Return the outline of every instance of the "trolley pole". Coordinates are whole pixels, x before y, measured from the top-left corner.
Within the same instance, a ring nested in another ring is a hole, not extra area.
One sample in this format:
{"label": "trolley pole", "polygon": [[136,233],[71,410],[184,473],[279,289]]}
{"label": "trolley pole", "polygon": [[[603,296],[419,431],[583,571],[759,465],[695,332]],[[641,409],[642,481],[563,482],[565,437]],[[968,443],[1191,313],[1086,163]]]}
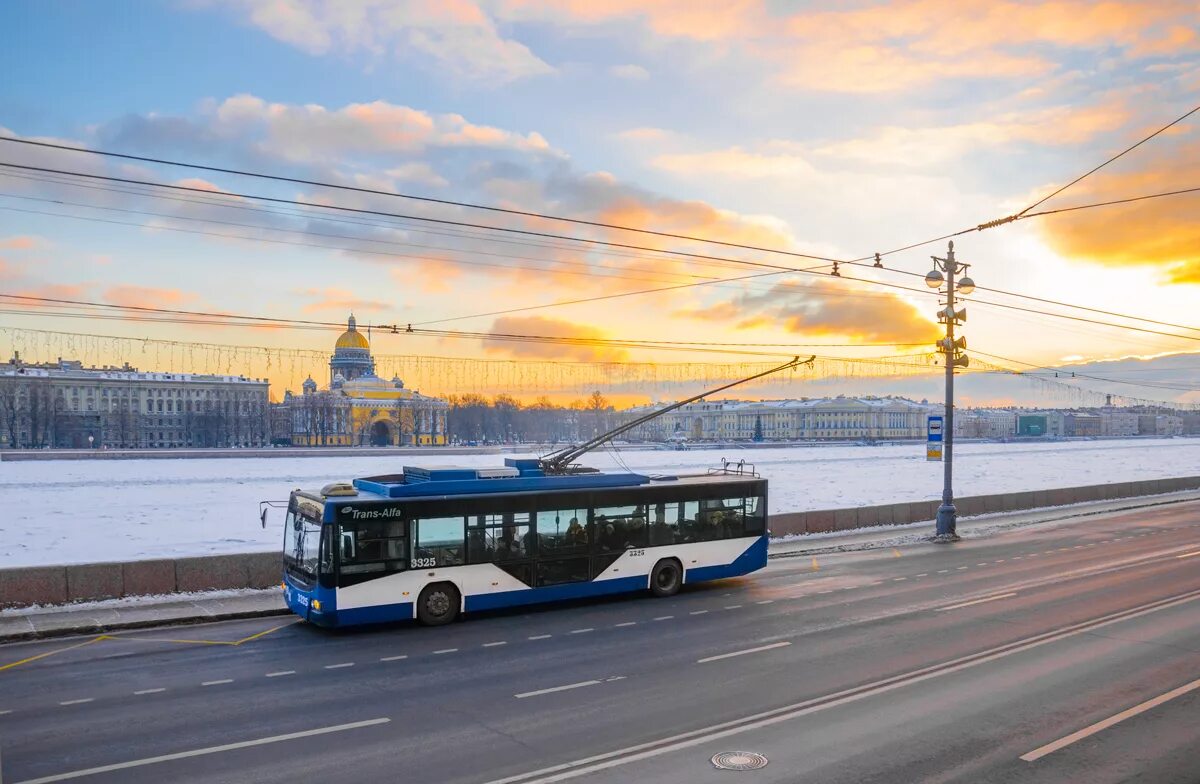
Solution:
{"label": "trolley pole", "polygon": [[926,277],[926,283],[932,288],[941,289],[944,281],[945,307],[938,312],[939,321],[945,325],[945,338],[939,342],[939,351],[943,353],[945,365],[945,408],[943,434],[944,481],[941,504],[936,515],[936,542],[953,542],[959,539],[956,530],[957,511],[954,505],[953,492],[954,398],[954,372],[956,367],[968,367],[969,360],[965,353],[966,343],[965,338],[955,338],[955,327],[966,320],[966,310],[955,311],[956,293],[970,294],[976,287],[971,278],[964,276],[956,282],[956,275],[966,272],[968,265],[957,263],[954,253],[954,243],[950,241],[946,258],[933,257],[935,268]]}

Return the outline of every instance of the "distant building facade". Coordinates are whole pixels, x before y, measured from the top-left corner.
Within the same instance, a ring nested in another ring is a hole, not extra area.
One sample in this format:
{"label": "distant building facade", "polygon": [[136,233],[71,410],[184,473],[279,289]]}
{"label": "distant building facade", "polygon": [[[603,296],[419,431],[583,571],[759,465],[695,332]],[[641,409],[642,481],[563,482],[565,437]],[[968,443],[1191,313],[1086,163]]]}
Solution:
{"label": "distant building facade", "polygon": [[368,338],[358,331],[355,319],[351,314],[345,332],[338,338],[329,364],[330,380],[327,389],[319,390],[316,382],[310,377],[304,382],[300,396],[288,391],[280,405],[291,425],[290,442],[297,446],[375,446],[443,445],[447,443],[446,416],[448,402],[406,388],[398,377],[388,381],[376,376]]}
{"label": "distant building facade", "polygon": [[60,359],[53,363],[26,363],[17,354],[0,368],[0,448],[98,448],[259,447],[269,441],[268,381],[235,376],[180,373],[141,372],[132,367],[84,367],[80,361]]}
{"label": "distant building facade", "polygon": [[955,435],[968,438],[1002,439],[1017,435],[1017,415],[1015,411],[999,409],[966,409],[961,411],[956,410],[954,420]]}
{"label": "distant building facade", "polygon": [[[895,397],[839,397],[833,398],[760,401],[707,400],[689,404],[645,423],[629,433],[631,439],[654,441],[684,441],[895,440],[925,438],[927,417],[932,413],[941,413],[942,407]],[[643,406],[623,412],[630,418],[646,413],[659,406]]]}

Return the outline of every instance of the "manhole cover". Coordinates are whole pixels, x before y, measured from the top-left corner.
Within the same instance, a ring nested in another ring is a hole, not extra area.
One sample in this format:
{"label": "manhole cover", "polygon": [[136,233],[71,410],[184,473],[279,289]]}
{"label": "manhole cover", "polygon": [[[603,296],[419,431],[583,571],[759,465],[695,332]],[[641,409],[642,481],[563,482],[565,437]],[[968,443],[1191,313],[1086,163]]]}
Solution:
{"label": "manhole cover", "polygon": [[765,756],[754,752],[740,751],[730,751],[716,754],[711,759],[712,764],[718,769],[740,771],[761,769],[769,763]]}

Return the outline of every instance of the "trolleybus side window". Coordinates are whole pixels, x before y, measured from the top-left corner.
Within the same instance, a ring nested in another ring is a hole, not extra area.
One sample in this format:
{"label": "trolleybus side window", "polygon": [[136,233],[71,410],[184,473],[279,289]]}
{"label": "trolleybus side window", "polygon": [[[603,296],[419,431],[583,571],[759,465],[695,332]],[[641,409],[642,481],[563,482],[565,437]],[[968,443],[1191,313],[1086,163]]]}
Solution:
{"label": "trolleybus side window", "polygon": [[349,579],[339,579],[339,584],[348,585],[358,581],[352,576],[361,575],[377,577],[387,573],[405,570],[406,566],[407,539],[404,520],[386,521],[360,521],[341,524],[339,532],[339,574]]}
{"label": "trolleybus side window", "polygon": [[650,506],[649,546],[668,545],[684,541],[684,536],[681,529],[683,504],[676,502],[670,503],[658,503]]}
{"label": "trolleybus side window", "polygon": [[743,535],[744,527],[744,498],[736,498],[709,500],[701,502],[702,511],[700,516],[701,528],[705,539],[722,539],[738,537]]}
{"label": "trolleybus side window", "polygon": [[535,546],[534,535],[531,528],[531,515],[528,511],[514,513],[473,515],[468,519],[469,531],[469,538],[472,543],[472,562],[497,562],[526,559],[533,557]]}
{"label": "trolleybus side window", "polygon": [[600,552],[618,552],[626,549],[647,547],[648,531],[646,508],[643,504],[635,506],[603,507],[594,509],[594,525],[596,550]]}
{"label": "trolleybus side window", "polygon": [[411,564],[413,568],[423,568],[459,565],[464,563],[464,516],[423,518],[412,523],[416,526]]}
{"label": "trolleybus side window", "polygon": [[753,496],[746,499],[745,508],[745,531],[746,535],[758,535],[763,533],[765,529],[765,505],[763,496]]}
{"label": "trolleybus side window", "polygon": [[544,510],[537,512],[537,524],[538,556],[543,558],[574,554],[587,554],[589,545],[589,539],[587,531],[587,508],[580,509]]}

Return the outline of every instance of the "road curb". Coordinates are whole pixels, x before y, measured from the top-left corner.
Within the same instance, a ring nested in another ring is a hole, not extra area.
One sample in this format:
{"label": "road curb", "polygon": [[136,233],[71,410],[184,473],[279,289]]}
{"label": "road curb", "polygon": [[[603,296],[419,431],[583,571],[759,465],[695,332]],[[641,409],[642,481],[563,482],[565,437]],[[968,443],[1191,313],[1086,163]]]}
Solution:
{"label": "road curb", "polygon": [[108,623],[90,623],[40,630],[34,629],[24,632],[0,634],[0,645],[16,642],[105,633],[113,631],[195,625],[211,622],[289,615],[290,610],[286,608],[237,611],[223,613],[207,613],[202,615],[182,616],[166,618],[149,618],[123,622],[119,621]]}

